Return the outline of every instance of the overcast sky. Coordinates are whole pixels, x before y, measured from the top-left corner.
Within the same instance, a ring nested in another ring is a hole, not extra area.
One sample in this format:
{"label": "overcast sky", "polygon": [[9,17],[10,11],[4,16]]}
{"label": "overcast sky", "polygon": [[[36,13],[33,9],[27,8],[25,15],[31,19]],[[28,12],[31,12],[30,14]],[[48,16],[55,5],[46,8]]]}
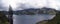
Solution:
{"label": "overcast sky", "polygon": [[[59,3],[60,0],[0,0],[0,5],[3,4],[3,6],[8,8],[9,5],[11,5],[14,11],[15,10],[16,10],[18,6],[18,4],[23,3],[23,4],[27,4],[31,5],[35,7],[40,7],[38,8],[43,7],[48,7],[53,8],[59,10],[60,8],[59,9],[60,5],[60,1]],[[22,9],[21,7],[20,9]]]}

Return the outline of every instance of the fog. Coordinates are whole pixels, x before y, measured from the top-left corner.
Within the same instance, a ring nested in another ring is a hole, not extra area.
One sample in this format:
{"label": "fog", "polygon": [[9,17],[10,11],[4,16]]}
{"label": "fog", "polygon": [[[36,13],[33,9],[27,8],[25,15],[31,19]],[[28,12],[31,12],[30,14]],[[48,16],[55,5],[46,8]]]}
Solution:
{"label": "fog", "polygon": [[[18,5],[24,4],[27,6],[24,6],[28,8],[31,7],[35,7],[33,8],[37,7],[36,8],[46,7],[53,8],[57,10],[59,10],[60,8],[60,1],[59,3],[60,0],[0,0],[0,6],[4,7],[3,10],[6,9],[4,10],[8,10],[9,5],[11,5],[13,10],[17,10],[18,9],[20,10],[23,9],[18,7],[23,7]],[[0,9],[1,11],[1,7]],[[2,4],[2,5],[1,6],[1,4]],[[25,9],[25,8],[24,7],[24,9]]]}
{"label": "fog", "polygon": [[8,11],[8,9],[9,5],[7,0],[0,0],[0,11]]}

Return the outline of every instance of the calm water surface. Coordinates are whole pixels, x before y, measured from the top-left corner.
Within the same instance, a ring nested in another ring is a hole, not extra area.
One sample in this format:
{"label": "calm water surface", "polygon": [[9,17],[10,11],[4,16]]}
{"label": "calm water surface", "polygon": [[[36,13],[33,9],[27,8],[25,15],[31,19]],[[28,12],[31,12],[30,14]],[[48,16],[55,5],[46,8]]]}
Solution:
{"label": "calm water surface", "polygon": [[13,15],[13,20],[14,20],[13,24],[35,24],[40,21],[44,20],[53,19],[54,16],[55,18],[55,15],[52,15],[42,14],[40,15]]}

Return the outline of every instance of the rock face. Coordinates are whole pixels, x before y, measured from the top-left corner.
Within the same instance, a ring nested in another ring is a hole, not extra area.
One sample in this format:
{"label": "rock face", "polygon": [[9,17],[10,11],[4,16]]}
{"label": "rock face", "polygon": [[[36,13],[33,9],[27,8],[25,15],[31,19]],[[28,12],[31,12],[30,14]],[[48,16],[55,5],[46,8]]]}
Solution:
{"label": "rock face", "polygon": [[56,14],[55,9],[47,8],[44,7],[40,9],[35,9],[33,8],[21,10],[17,11],[16,14],[26,15],[30,15],[41,14],[54,14],[55,15]]}
{"label": "rock face", "polygon": [[10,23],[11,24],[13,24],[13,11],[11,6],[9,6],[8,18]]}

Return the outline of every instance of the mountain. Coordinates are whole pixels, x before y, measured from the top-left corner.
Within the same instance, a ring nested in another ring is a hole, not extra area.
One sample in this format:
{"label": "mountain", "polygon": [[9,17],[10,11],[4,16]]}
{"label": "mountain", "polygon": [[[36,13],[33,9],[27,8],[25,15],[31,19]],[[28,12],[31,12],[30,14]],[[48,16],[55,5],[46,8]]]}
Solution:
{"label": "mountain", "polygon": [[[41,14],[52,14],[53,15],[54,14],[55,15],[57,10],[50,8],[45,7],[41,8],[32,8],[21,10],[13,11],[13,14],[20,15],[30,15]],[[8,12],[8,11],[1,11],[4,12],[7,16]]]}
{"label": "mountain", "polygon": [[41,8],[33,9],[35,8],[31,8],[22,10],[18,10],[15,12],[18,16],[18,14],[21,15],[30,15],[41,14],[56,14],[56,10],[55,9],[43,7],[44,8],[39,9]]}

